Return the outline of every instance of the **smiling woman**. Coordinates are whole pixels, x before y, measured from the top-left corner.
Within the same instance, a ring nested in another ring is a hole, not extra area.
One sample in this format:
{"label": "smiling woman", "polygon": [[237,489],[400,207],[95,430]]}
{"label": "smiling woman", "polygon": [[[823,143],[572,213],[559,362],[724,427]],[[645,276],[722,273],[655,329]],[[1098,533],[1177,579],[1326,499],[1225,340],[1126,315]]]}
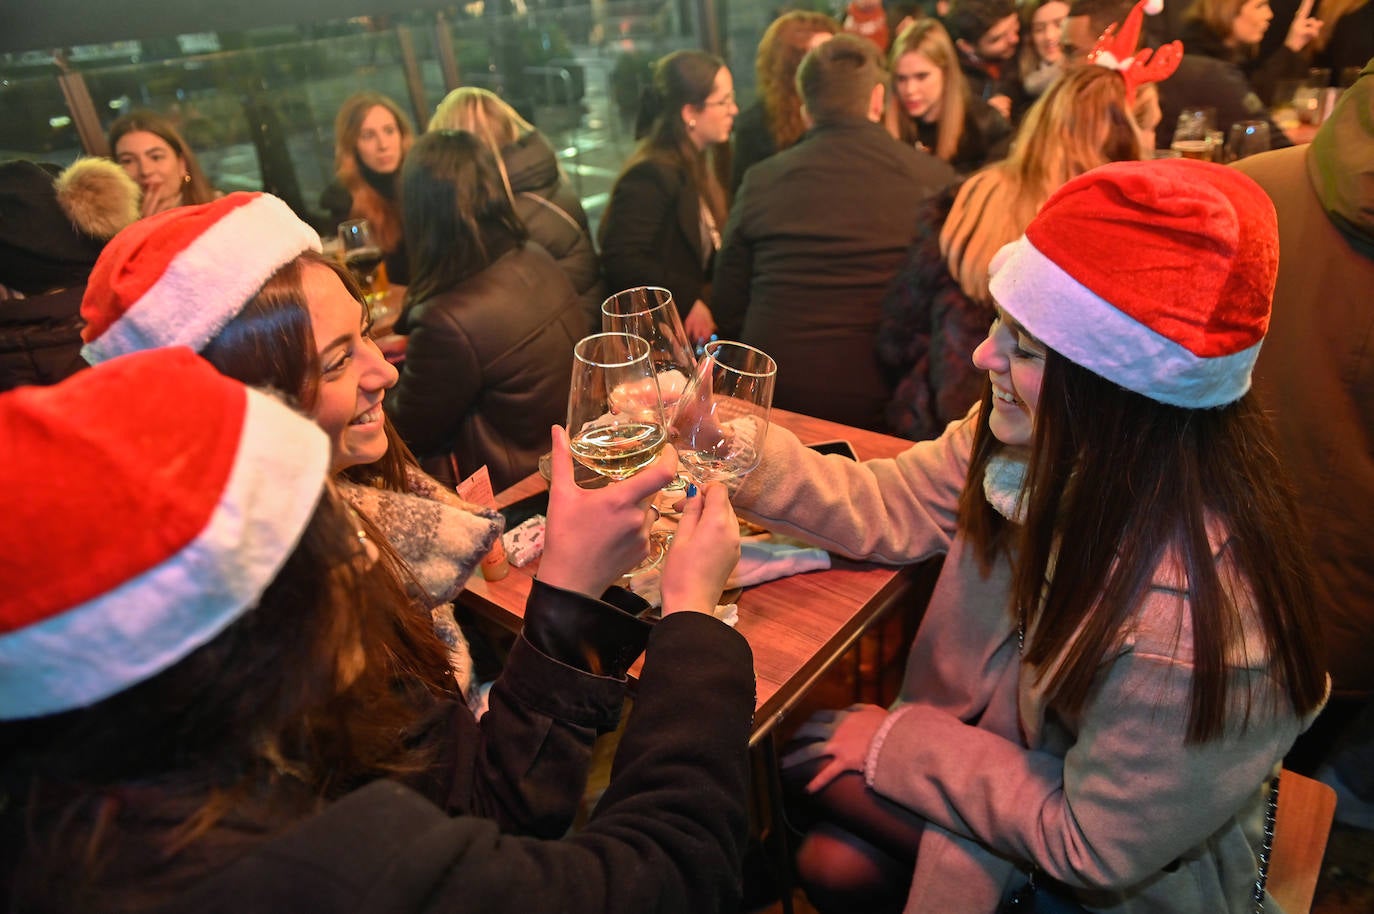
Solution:
{"label": "smiling woman", "polygon": [[213,199],[215,194],[204,174],[194,153],[169,120],[152,111],[141,110],[132,112],[115,121],[109,129],[108,142],[112,157],[139,186],[142,194],[141,215],[148,216],[181,205],[205,203]]}
{"label": "smiling woman", "polygon": [[368,335],[369,322],[360,292],[345,268],[321,256],[318,236],[279,199],[263,194],[236,193],[204,206],[182,208],[158,220],[142,221],[115,237],[96,264],[83,303],[85,358],[95,364],[138,349],[190,345],[224,374],[248,384],[277,390],[302,408],[329,436],[331,472],[341,493],[359,510],[363,529],[381,548],[383,557],[431,606],[436,629],[449,645],[456,680],[466,691],[473,673],[466,643],[449,605],[501,529],[495,513],[466,504],[423,473],[392,428],[383,404],[398,375]]}

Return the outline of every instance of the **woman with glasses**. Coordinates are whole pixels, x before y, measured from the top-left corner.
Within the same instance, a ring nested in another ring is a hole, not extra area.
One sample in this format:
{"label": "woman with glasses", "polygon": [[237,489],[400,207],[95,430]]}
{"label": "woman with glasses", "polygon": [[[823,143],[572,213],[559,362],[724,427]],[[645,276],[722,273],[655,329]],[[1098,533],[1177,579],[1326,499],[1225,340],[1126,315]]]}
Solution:
{"label": "woman with glasses", "polygon": [[717,170],[716,155],[725,151],[737,111],[731,74],[720,58],[702,51],[684,50],[665,56],[655,67],[653,83],[643,94],[636,133],[642,139],[613,188],[600,230],[602,261],[609,290],[645,285],[665,286],[674,297],[686,331],[694,343],[708,339],[716,327],[710,308],[710,280],[712,264],[727,217],[728,197]]}

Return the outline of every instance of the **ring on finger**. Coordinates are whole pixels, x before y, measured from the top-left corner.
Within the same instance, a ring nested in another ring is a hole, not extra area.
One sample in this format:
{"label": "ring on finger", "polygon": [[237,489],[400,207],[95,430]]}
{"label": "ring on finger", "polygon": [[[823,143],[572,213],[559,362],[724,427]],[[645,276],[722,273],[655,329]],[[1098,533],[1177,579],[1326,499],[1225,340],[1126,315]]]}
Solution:
{"label": "ring on finger", "polygon": [[650,504],[647,509],[653,512],[653,521],[656,523],[662,516],[661,510],[654,504]]}

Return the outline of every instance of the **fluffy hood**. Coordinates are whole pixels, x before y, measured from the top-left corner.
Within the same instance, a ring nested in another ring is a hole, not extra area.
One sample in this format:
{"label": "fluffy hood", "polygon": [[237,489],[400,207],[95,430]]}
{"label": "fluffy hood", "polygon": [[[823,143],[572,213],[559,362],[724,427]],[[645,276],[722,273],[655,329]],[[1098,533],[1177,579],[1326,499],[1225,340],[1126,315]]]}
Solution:
{"label": "fluffy hood", "polygon": [[139,218],[139,187],[118,164],[102,158],[84,158],[78,160],[59,175],[55,182],[57,201],[76,229],[97,240],[106,241],[123,228]]}
{"label": "fluffy hood", "polygon": [[1321,204],[1334,224],[1365,256],[1374,258],[1374,157],[1369,154],[1374,135],[1374,60],[1362,70],[1354,85],[1345,91],[1330,116],[1318,131],[1312,142],[1306,159],[1309,175]]}

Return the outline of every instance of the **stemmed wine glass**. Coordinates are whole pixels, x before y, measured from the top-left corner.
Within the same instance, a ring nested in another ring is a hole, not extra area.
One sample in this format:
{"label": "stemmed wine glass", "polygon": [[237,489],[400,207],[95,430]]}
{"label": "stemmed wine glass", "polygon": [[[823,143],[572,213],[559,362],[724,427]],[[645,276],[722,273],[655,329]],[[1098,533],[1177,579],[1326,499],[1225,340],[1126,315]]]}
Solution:
{"label": "stemmed wine glass", "polygon": [[[648,342],[633,334],[613,332],[586,336],[575,345],[566,424],[575,461],[601,475],[613,479],[626,479],[650,464],[667,443],[667,426]],[[650,555],[629,574],[658,565],[666,549],[666,541],[650,537]]]}
{"label": "stemmed wine glass", "polygon": [[719,482],[730,484],[739,480],[758,465],[770,419],[771,404],[777,368],[773,359],[757,348],[734,341],[714,341],[705,344],[703,356],[679,401],[672,423],[673,442],[682,463],[698,483]]}
{"label": "stemmed wine glass", "polygon": [[[665,412],[670,424],[678,401],[695,369],[697,361],[680,320],[672,294],[661,287],[641,286],[614,293],[601,305],[603,331],[628,333],[643,338],[650,346],[650,354]],[[671,497],[678,495],[686,486],[687,478],[680,473],[664,491]]]}
{"label": "stemmed wine glass", "polygon": [[378,270],[384,258],[381,248],[374,240],[370,224],[367,219],[352,219],[339,224],[338,232],[345,265],[358,283],[370,305],[379,305],[386,291],[375,288]]}

